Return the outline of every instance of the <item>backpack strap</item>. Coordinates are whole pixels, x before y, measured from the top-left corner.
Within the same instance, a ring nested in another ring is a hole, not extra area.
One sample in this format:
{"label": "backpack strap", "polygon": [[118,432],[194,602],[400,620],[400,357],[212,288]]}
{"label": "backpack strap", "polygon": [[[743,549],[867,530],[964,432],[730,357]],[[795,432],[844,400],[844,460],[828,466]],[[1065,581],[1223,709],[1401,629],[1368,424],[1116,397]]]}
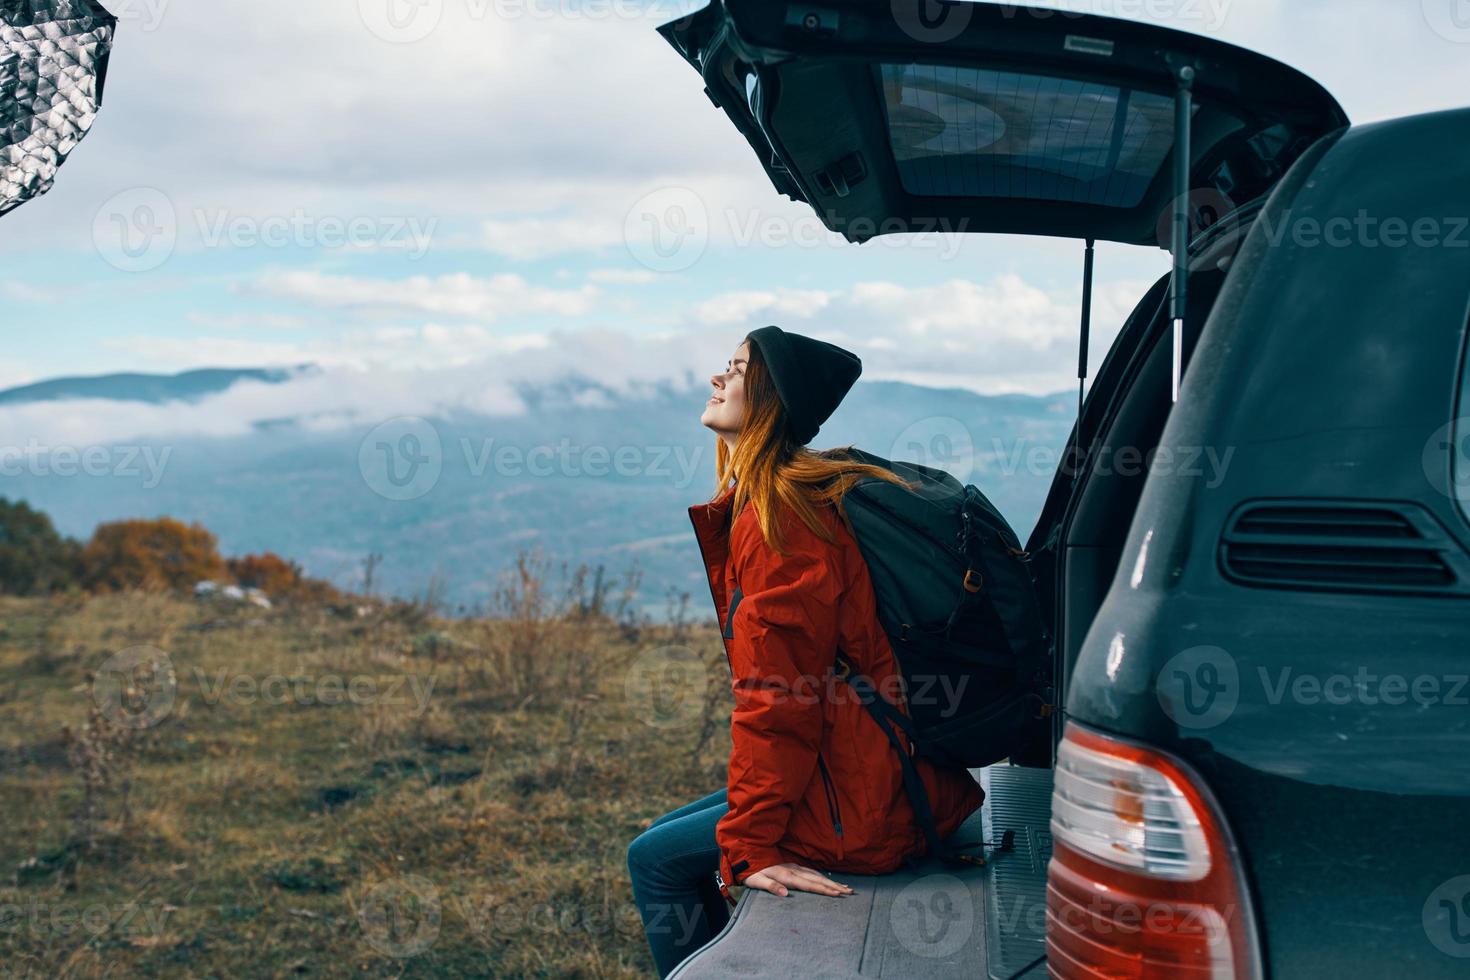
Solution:
{"label": "backpack strap", "polygon": [[928,794],[910,752],[898,737],[897,731],[902,730],[908,735],[910,747],[914,742],[913,724],[910,718],[878,693],[868,678],[853,671],[851,665],[839,651],[836,663],[837,675],[851,687],[899,757],[904,787],[931,855],[939,858],[948,864],[964,863],[971,860],[940,840]]}

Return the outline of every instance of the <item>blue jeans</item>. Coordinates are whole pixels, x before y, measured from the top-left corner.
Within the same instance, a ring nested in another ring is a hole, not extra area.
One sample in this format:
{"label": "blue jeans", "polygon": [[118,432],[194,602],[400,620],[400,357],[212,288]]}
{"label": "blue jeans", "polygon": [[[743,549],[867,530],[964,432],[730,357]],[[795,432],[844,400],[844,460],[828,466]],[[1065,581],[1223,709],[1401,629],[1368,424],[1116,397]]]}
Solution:
{"label": "blue jeans", "polygon": [[729,920],[729,908],[714,879],[719,867],[720,854],[715,836],[716,823],[729,810],[724,789],[703,799],[670,812],[657,820],[630,844],[627,857],[635,904],[639,910],[659,977],[666,977],[677,965],[719,933]]}

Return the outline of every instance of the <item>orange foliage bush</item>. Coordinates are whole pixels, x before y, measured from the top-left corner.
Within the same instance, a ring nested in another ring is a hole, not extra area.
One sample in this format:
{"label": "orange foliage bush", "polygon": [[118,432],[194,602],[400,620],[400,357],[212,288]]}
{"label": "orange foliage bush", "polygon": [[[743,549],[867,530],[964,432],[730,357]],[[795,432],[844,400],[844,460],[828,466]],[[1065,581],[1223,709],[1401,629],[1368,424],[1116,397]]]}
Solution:
{"label": "orange foliage bush", "polygon": [[100,592],[142,587],[149,590],[188,589],[199,581],[221,578],[225,572],[225,563],[218,553],[215,537],[199,524],[189,526],[171,517],[149,520],[128,520],[99,525],[82,552],[83,584]]}
{"label": "orange foliage bush", "polygon": [[275,599],[287,599],[306,604],[314,604],[339,601],[342,597],[337,589],[325,581],[307,577],[300,566],[273,553],[264,553],[226,559],[226,568],[236,583],[243,587],[260,589]]}
{"label": "orange foliage bush", "polygon": [[271,595],[284,595],[294,590],[302,576],[300,567],[273,553],[268,552],[260,554],[253,554],[238,558],[226,559],[227,570],[238,585],[248,588],[258,588]]}

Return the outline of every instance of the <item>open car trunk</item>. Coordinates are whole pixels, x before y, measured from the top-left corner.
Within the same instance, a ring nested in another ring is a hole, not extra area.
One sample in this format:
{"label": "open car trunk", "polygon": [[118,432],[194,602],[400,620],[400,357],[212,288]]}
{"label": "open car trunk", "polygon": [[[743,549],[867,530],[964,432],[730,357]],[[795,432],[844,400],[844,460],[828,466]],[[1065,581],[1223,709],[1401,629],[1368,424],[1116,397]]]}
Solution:
{"label": "open car trunk", "polygon": [[[1062,699],[1068,667],[1109,586],[1147,474],[1095,474],[1101,452],[1120,444],[1146,451],[1158,443],[1182,369],[1229,268],[1229,255],[1267,195],[1307,149],[1348,124],[1339,104],[1314,80],[1279,62],[1222,42],[1148,25],[999,4],[895,0],[829,0],[820,4],[759,0],[723,0],[660,29],[702,77],[707,93],[743,135],[778,192],[810,204],[827,227],[858,243],[882,234],[941,231],[1025,234],[1174,247],[1176,271],[1149,290],[1121,330],[1087,396],[1029,545],[1054,642],[1053,669]],[[1059,713],[1052,744],[980,774],[989,796],[980,817],[985,841],[1015,830],[1017,850],[993,855],[987,867],[959,872],[933,863],[886,878],[852,880],[866,900],[748,894],[726,930],[678,971],[684,979],[744,972],[822,976],[1042,976],[1051,756],[1063,722]]]}
{"label": "open car trunk", "polygon": [[811,205],[827,227],[858,243],[879,234],[947,229],[1081,238],[1157,245],[1174,196],[1175,102],[1183,72],[1192,94],[1188,187],[1219,217],[1219,199],[1239,205],[1266,193],[1309,144],[1348,121],[1337,102],[1316,82],[1283,64],[1233,45],[1162,28],[1098,17],[1040,13],[1010,4],[937,3],[931,0],[829,0],[820,4],[756,0],[723,0],[661,28],[665,37],[702,76],[708,95],[747,139],[778,192]]}

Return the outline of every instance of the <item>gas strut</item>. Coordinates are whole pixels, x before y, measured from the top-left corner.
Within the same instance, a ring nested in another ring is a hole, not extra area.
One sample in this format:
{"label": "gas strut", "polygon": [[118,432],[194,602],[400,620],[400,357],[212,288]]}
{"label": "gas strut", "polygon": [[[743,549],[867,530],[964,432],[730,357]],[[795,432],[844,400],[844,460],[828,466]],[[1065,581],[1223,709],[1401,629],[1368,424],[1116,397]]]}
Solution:
{"label": "gas strut", "polygon": [[1094,239],[1088,238],[1085,245],[1082,293],[1081,319],[1079,337],[1079,356],[1077,374],[1079,383],[1078,394],[1078,431],[1079,439],[1084,395],[1084,384],[1087,373],[1087,363],[1090,323],[1094,259]]}
{"label": "gas strut", "polygon": [[1186,64],[1176,67],[1175,119],[1174,186],[1171,244],[1172,268],[1170,287],[1170,315],[1172,322],[1172,350],[1171,401],[1177,403],[1181,381],[1183,332],[1187,295],[1187,277],[1190,205],[1188,197],[1188,186],[1190,175],[1192,87],[1196,72],[1193,66]]}

